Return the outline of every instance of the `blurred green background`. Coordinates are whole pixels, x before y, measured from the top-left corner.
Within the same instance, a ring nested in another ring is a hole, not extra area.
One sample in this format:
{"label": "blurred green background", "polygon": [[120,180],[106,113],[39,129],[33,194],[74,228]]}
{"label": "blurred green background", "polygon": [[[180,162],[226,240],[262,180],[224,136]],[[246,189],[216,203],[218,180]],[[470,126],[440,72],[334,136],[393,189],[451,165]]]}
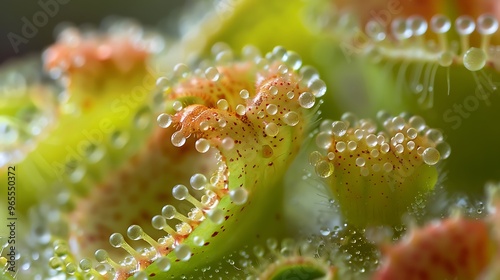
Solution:
{"label": "blurred green background", "polygon": [[[34,52],[40,52],[54,41],[54,30],[57,25],[65,22],[74,23],[75,25],[88,24],[98,25],[102,19],[108,16],[116,16],[132,18],[147,26],[161,26],[162,31],[175,34],[177,26],[175,22],[183,10],[193,5],[194,0],[171,0],[167,1],[157,0],[138,1],[130,0],[119,1],[115,0],[105,1],[91,0],[87,1],[75,0],[2,0],[0,4],[0,64],[11,58]],[[53,13],[53,17],[48,14],[45,26],[41,24],[33,38],[25,38],[22,31],[25,24],[23,18],[33,24],[33,16],[40,23],[45,22],[42,13],[47,14],[42,7],[41,3],[51,6],[47,3],[57,3],[59,10]],[[9,38],[9,33],[11,38],[15,37],[14,33],[24,38],[28,41],[19,43],[17,53]]]}

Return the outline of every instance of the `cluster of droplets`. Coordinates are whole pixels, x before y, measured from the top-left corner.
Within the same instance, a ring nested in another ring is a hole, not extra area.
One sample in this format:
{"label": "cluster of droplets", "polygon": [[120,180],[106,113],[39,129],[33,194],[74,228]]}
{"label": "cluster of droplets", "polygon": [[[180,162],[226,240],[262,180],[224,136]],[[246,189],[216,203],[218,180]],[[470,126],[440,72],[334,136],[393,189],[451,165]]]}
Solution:
{"label": "cluster of droplets", "polygon": [[58,113],[59,101],[57,95],[58,90],[54,84],[41,84],[42,76],[40,72],[40,62],[31,58],[4,67],[0,74],[0,111],[0,166],[4,166],[7,162],[12,163],[20,161],[29,152],[36,147],[37,142],[45,137],[51,129],[51,124],[58,118]]}
{"label": "cluster of droplets", "polygon": [[321,125],[320,130],[316,137],[316,144],[322,150],[312,152],[310,156],[310,162],[315,168],[317,175],[323,178],[328,178],[333,174],[336,167],[344,168],[357,169],[360,175],[365,177],[373,173],[378,173],[382,172],[389,173],[401,170],[402,166],[410,168],[420,164],[435,165],[441,160],[447,158],[450,154],[450,147],[444,140],[443,134],[437,129],[429,128],[420,116],[408,116],[404,114],[394,117],[385,112],[380,111],[378,117],[385,130],[377,133],[377,124],[369,119],[359,119],[351,113],[346,113],[342,116],[340,121],[325,120]]}
{"label": "cluster of droplets", "polygon": [[[428,127],[421,117],[404,114],[394,116],[382,111],[378,113],[379,124],[383,129],[379,130],[376,122],[369,119],[358,119],[353,113],[345,113],[339,121],[324,120],[321,124],[315,140],[319,149],[310,153],[308,162],[314,167],[316,175],[324,179],[330,197],[340,208],[343,217],[348,223],[358,227],[385,225],[390,226],[400,225],[403,217],[415,204],[424,205],[422,197],[426,197],[438,182],[437,163],[450,156],[450,147],[444,140],[444,136],[439,130]],[[351,203],[354,199],[358,203]]]}
{"label": "cluster of droplets", "polygon": [[[235,205],[242,205],[246,203],[248,196],[247,189],[239,188],[228,191],[223,185],[213,185],[205,175],[197,173],[190,178],[191,193],[187,186],[180,184],[173,187],[172,196],[180,202],[186,201],[193,206],[186,214],[171,205],[165,205],[161,210],[161,215],[154,216],[151,221],[153,228],[165,232],[165,236],[155,240],[138,225],[131,225],[127,231],[128,238],[135,241],[141,240],[150,245],[136,250],[127,242],[122,234],[118,233],[112,234],[109,239],[111,246],[125,250],[129,255],[119,262],[113,260],[105,249],[100,249],[95,252],[95,257],[99,265],[94,268],[90,268],[91,260],[85,259],[80,262],[81,271],[95,275],[97,271],[105,279],[120,279],[125,276],[134,276],[134,279],[148,279],[144,269],[153,263],[162,271],[168,271],[172,265],[167,255],[172,251],[178,261],[189,261],[192,255],[191,246],[204,246],[208,244],[202,235],[197,235],[195,229],[206,220],[217,225],[222,224],[225,220],[225,212],[217,207],[223,197],[228,196]],[[193,193],[203,193],[199,199]],[[184,242],[188,237],[191,241],[190,245]],[[82,261],[86,268],[82,268]]]}
{"label": "cluster of droplets", "polygon": [[347,278],[352,279],[364,278],[375,270],[379,264],[379,253],[375,243],[376,241],[371,236],[375,230],[382,239],[392,235],[395,241],[402,228],[390,229],[384,227],[376,228],[358,228],[346,223],[322,228],[318,234],[313,235],[308,238],[309,242],[322,244],[323,251],[329,251],[334,257],[335,262],[342,270],[338,272]]}

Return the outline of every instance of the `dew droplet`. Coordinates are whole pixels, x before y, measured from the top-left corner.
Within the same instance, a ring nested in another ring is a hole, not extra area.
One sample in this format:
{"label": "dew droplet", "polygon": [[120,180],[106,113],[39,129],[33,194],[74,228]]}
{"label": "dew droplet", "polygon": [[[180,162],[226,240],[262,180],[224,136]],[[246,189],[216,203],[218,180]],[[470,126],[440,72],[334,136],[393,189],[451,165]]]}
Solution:
{"label": "dew droplet", "polygon": [[315,166],[321,161],[323,157],[320,152],[316,151],[313,151],[309,156],[309,164],[313,166]]}
{"label": "dew droplet", "polygon": [[326,92],[327,88],[325,82],[319,79],[313,79],[308,85],[309,88],[314,96],[318,98],[324,96],[324,95]]}
{"label": "dew droplet", "polygon": [[157,215],[153,217],[151,223],[154,228],[158,230],[161,230],[167,226],[167,223],[165,217],[158,215]]}
{"label": "dew droplet", "polygon": [[348,149],[351,151],[357,150],[356,149],[357,147],[357,143],[354,141],[349,141],[347,144]]}
{"label": "dew droplet", "polygon": [[274,115],[278,112],[278,108],[277,105],[273,104],[269,104],[266,106],[266,110],[269,115]]}
{"label": "dew droplet", "polygon": [[326,236],[330,235],[331,232],[329,228],[325,227],[321,227],[320,229],[320,233],[322,236]]}
{"label": "dew droplet", "polygon": [[341,137],[345,135],[348,127],[346,123],[342,121],[334,121],[332,124],[332,133],[337,137]]}
{"label": "dew droplet", "polygon": [[278,73],[283,74],[289,73],[288,72],[289,70],[287,66],[285,65],[279,65],[278,68]]}
{"label": "dew droplet", "polygon": [[257,245],[253,247],[253,251],[255,255],[255,256],[259,257],[263,257],[264,255],[264,250],[261,246]]}
{"label": "dew droplet", "polygon": [[387,162],[383,164],[383,168],[385,172],[391,172],[393,169],[393,165],[391,163]]}
{"label": "dew droplet", "polygon": [[143,129],[147,128],[152,121],[153,119],[151,115],[151,111],[147,108],[143,108],[139,110],[134,117],[134,122],[135,126],[139,129]]}
{"label": "dew droplet", "polygon": [[276,59],[284,61],[286,59],[287,53],[286,49],[284,47],[280,46],[273,47],[272,54]]}
{"label": "dew droplet", "polygon": [[166,219],[170,220],[174,218],[177,213],[177,211],[175,207],[171,205],[165,205],[162,209],[162,214]]}
{"label": "dew droplet", "polygon": [[109,241],[111,245],[112,246],[116,248],[121,247],[124,242],[124,240],[123,236],[119,233],[114,233],[110,236]]}
{"label": "dew droplet", "polygon": [[409,151],[413,151],[415,149],[416,145],[414,141],[408,141],[407,143],[407,147]]}
{"label": "dew droplet", "polygon": [[60,258],[56,257],[51,257],[49,261],[49,264],[50,268],[55,269],[53,270],[61,271],[64,264]]}
{"label": "dew droplet", "polygon": [[222,119],[217,120],[217,123],[220,125],[218,126],[222,128],[226,127],[227,123],[227,122],[224,118],[220,118]]}
{"label": "dew droplet", "polygon": [[477,20],[477,28],[479,33],[483,35],[490,35],[495,33],[498,29],[499,25],[498,21],[494,15],[488,14],[484,14],[480,16],[479,16]]}
{"label": "dew droplet", "polygon": [[354,127],[358,121],[358,119],[356,115],[350,112],[346,112],[341,116],[341,120],[345,122],[348,128],[350,126],[353,127]]}
{"label": "dew droplet", "polygon": [[234,58],[233,52],[229,49],[228,50],[220,51],[220,52],[216,54],[215,59],[216,63],[224,65],[230,63]]}
{"label": "dew droplet", "polygon": [[130,239],[134,240],[138,240],[142,237],[143,231],[141,227],[137,225],[131,225],[127,230],[127,235]]}
{"label": "dew droplet", "polygon": [[249,91],[245,89],[242,89],[240,92],[240,97],[244,99],[248,99],[249,97]]}
{"label": "dew droplet", "polygon": [[302,64],[302,60],[300,56],[300,55],[295,52],[291,51],[288,51],[286,57],[285,62],[294,70],[299,70]]}
{"label": "dew droplet", "polygon": [[441,142],[436,145],[436,149],[437,149],[442,159],[445,159],[449,157],[451,153],[451,150],[450,145],[445,142]]}
{"label": "dew droplet", "polygon": [[299,103],[300,106],[307,109],[312,108],[315,104],[315,98],[313,94],[309,92],[304,92],[300,94],[298,99]]}
{"label": "dew droplet", "polygon": [[370,174],[369,169],[365,167],[361,167],[360,174],[365,177],[369,175]]}
{"label": "dew droplet", "polygon": [[235,109],[235,110],[237,114],[242,116],[245,115],[246,111],[246,107],[244,105],[240,104],[238,104]]}
{"label": "dew droplet", "polygon": [[100,263],[102,263],[106,262],[108,258],[108,252],[102,249],[98,249],[95,253],[94,255],[96,260]]}
{"label": "dew droplet", "polygon": [[234,139],[233,139],[230,137],[225,137],[222,141],[221,143],[223,148],[226,150],[230,150],[234,148],[235,143]]}
{"label": "dew droplet", "polygon": [[80,269],[84,272],[87,272],[91,270],[92,268],[92,262],[90,260],[85,258],[86,259],[82,259],[79,263],[79,265]]}
{"label": "dew droplet", "polygon": [[331,146],[332,142],[332,135],[326,132],[320,132],[316,137],[316,145],[320,148],[327,150]]}
{"label": "dew droplet", "polygon": [[172,193],[175,199],[180,200],[184,200],[189,196],[189,192],[186,186],[179,184],[173,187]]}
{"label": "dew droplet", "polygon": [[404,146],[400,144],[396,144],[398,145],[395,145],[395,149],[396,153],[401,154],[404,152]]}
{"label": "dew droplet", "polygon": [[159,257],[155,262],[157,266],[160,271],[168,271],[170,269],[171,265],[170,260],[166,257]]}
{"label": "dew droplet", "polygon": [[408,38],[411,37],[412,33],[411,29],[407,27],[407,21],[402,18],[395,18],[391,23],[391,28],[392,34],[395,38],[399,40],[403,40]]}
{"label": "dew droplet", "polygon": [[431,19],[431,28],[435,33],[440,34],[448,32],[451,27],[451,23],[449,19],[445,16],[440,14],[436,14],[438,15],[434,15]]}
{"label": "dew droplet", "polygon": [[173,133],[171,137],[171,141],[174,146],[179,147],[183,146],[186,141],[186,139],[183,134],[179,131],[177,131]]}
{"label": "dew droplet", "polygon": [[462,15],[457,18],[455,22],[455,26],[457,31],[460,35],[468,35],[472,33],[474,31],[475,27],[475,23],[472,17],[466,15]]}
{"label": "dew droplet", "polygon": [[343,152],[346,148],[346,146],[345,142],[341,141],[340,141],[336,143],[336,148],[338,151],[339,152]]}
{"label": "dew droplet", "polygon": [[296,112],[290,111],[283,116],[283,120],[285,123],[286,124],[290,126],[294,126],[298,124],[299,120],[299,116]]}
{"label": "dew droplet", "polygon": [[413,36],[419,36],[423,35],[427,31],[428,25],[425,19],[421,16],[410,16],[407,20],[407,25],[411,31]]}
{"label": "dew droplet", "polygon": [[195,147],[198,152],[202,153],[206,153],[210,148],[210,143],[207,139],[203,138],[199,138],[195,143]]}
{"label": "dew droplet", "polygon": [[369,20],[365,26],[365,31],[368,36],[375,41],[381,41],[385,39],[386,38],[385,27],[377,21],[371,20],[370,22]]}
{"label": "dew droplet", "polygon": [[156,85],[158,88],[159,89],[163,91],[167,89],[170,84],[170,81],[165,77],[159,77],[156,81]]}
{"label": "dew droplet", "polygon": [[183,106],[181,102],[179,101],[174,101],[172,104],[172,109],[173,109],[177,112],[181,111],[183,108]]}
{"label": "dew droplet", "polygon": [[242,56],[247,60],[254,60],[257,58],[261,57],[261,55],[259,50],[257,47],[250,45],[245,45],[242,50]]}
{"label": "dew droplet", "polygon": [[229,106],[229,104],[227,100],[225,99],[219,99],[217,102],[217,107],[222,110],[227,110]]}
{"label": "dew droplet", "polygon": [[237,205],[241,205],[245,204],[248,198],[248,192],[245,187],[240,187],[230,191],[230,195],[231,201],[235,203]]}
{"label": "dew droplet", "polygon": [[453,52],[449,51],[444,51],[439,55],[438,59],[438,63],[443,67],[449,67],[453,62],[454,56]]}
{"label": "dew droplet", "polygon": [[423,151],[422,156],[422,158],[426,164],[430,165],[434,165],[439,162],[440,158],[440,153],[434,148],[427,148]]}
{"label": "dew droplet", "polygon": [[181,63],[174,66],[174,75],[179,78],[186,78],[188,75],[190,71],[189,67],[186,65]]}
{"label": "dew droplet", "polygon": [[366,138],[365,140],[367,145],[369,146],[367,147],[375,147],[377,145],[378,141],[377,136],[376,136],[373,134],[369,134]]}
{"label": "dew droplet", "polygon": [[363,167],[365,165],[366,161],[364,158],[360,157],[359,156],[356,160],[356,165],[360,167]]}
{"label": "dew droplet", "polygon": [[320,160],[315,166],[315,170],[316,174],[322,178],[327,178],[333,174],[334,168],[333,164],[329,161],[325,160]]}
{"label": "dew droplet", "polygon": [[409,125],[413,127],[419,132],[425,129],[426,123],[425,125],[425,121],[422,117],[418,116],[412,116],[409,120]]}
{"label": "dew droplet", "polygon": [[403,143],[403,142],[405,138],[404,134],[400,132],[398,132],[398,134],[397,132],[393,138],[396,143]]}
{"label": "dew droplet", "polygon": [[392,119],[392,123],[394,127],[394,129],[399,131],[403,129],[406,123],[406,122],[403,117],[397,116]]}
{"label": "dew droplet", "polygon": [[314,79],[318,79],[319,78],[319,74],[315,68],[311,66],[307,65],[303,67],[302,67],[299,72],[301,76],[302,80],[306,81],[307,82]]}
{"label": "dew droplet", "polygon": [[414,139],[418,136],[418,132],[417,131],[414,127],[409,127],[411,128],[408,128],[407,132],[408,138],[413,140]]}
{"label": "dew droplet", "polygon": [[439,130],[435,129],[428,129],[425,134],[425,138],[426,137],[431,141],[435,143],[442,142],[444,138],[442,133]]}
{"label": "dew droplet", "polygon": [[388,153],[390,149],[390,147],[388,143],[384,143],[380,145],[380,151],[383,153]]}

